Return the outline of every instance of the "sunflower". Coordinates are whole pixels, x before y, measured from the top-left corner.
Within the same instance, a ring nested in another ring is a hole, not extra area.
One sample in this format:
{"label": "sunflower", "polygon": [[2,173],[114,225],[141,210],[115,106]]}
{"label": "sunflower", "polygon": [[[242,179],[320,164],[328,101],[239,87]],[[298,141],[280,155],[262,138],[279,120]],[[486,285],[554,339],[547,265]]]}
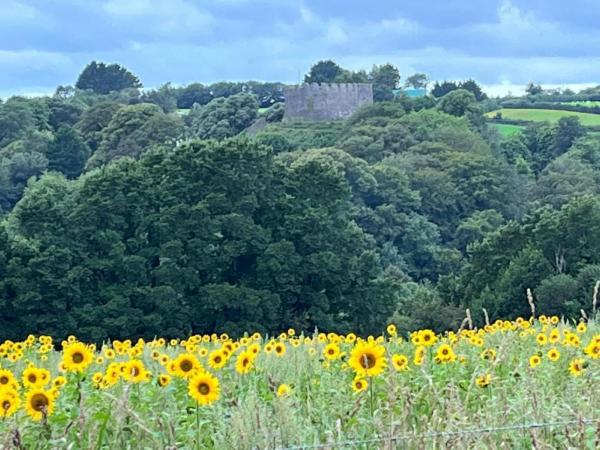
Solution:
{"label": "sunflower", "polygon": [[488,386],[491,382],[491,375],[489,374],[484,374],[477,377],[476,378],[476,385],[481,388],[484,388]]}
{"label": "sunflower", "polygon": [[551,348],[547,353],[547,358],[553,362],[554,362],[558,361],[560,358],[560,352],[555,348]]}
{"label": "sunflower", "polygon": [[427,346],[425,347],[432,346],[437,342],[437,337],[433,331],[429,329],[423,329],[425,330],[421,330],[418,332],[420,339],[420,345]]}
{"label": "sunflower", "polygon": [[534,355],[529,358],[529,364],[531,368],[534,368],[538,366],[541,362],[541,357],[538,355]]}
{"label": "sunflower", "polygon": [[456,356],[452,348],[447,344],[442,344],[437,350],[436,355],[436,359],[437,359],[441,362],[452,362],[456,360]]}
{"label": "sunflower", "polygon": [[327,345],[323,351],[323,355],[326,359],[330,360],[334,360],[339,358],[340,354],[340,350],[339,346],[334,343],[331,343]]}
{"label": "sunflower", "polygon": [[173,367],[174,369],[173,374],[183,378],[188,378],[193,375],[195,371],[199,370],[201,367],[200,363],[194,355],[190,353],[183,353],[172,361]]}
{"label": "sunflower", "polygon": [[586,365],[585,361],[581,358],[574,358],[569,364],[569,371],[571,375],[575,377],[580,376],[582,375],[586,367]]}
{"label": "sunflower", "polygon": [[365,378],[359,377],[357,377],[353,379],[352,384],[352,388],[354,392],[358,393],[363,391],[367,389],[368,387],[368,382]]}
{"label": "sunflower", "polygon": [[551,330],[548,340],[551,343],[555,343],[559,341],[560,339],[560,334],[559,330],[555,328]]}
{"label": "sunflower", "polygon": [[12,416],[18,409],[20,405],[21,401],[18,392],[13,390],[2,390],[0,393],[0,417],[4,418]]}
{"label": "sunflower", "polygon": [[60,387],[66,384],[66,378],[63,376],[57,376],[52,382],[52,386],[55,387]]}
{"label": "sunflower", "polygon": [[600,359],[600,342],[595,342],[597,341],[593,340],[585,347],[584,352],[587,355],[592,359]]}
{"label": "sunflower", "polygon": [[496,357],[496,351],[493,349],[489,348],[485,350],[480,354],[480,357],[485,360],[494,361]]}
{"label": "sunflower", "polygon": [[212,351],[209,355],[209,361],[208,363],[210,367],[216,370],[221,369],[227,362],[227,358],[222,349],[217,349]]}
{"label": "sunflower", "polygon": [[23,372],[22,376],[23,384],[26,388],[31,389],[36,388],[40,388],[47,384],[50,380],[50,375],[49,371],[45,369],[41,369],[34,367],[27,367]]}
{"label": "sunflower", "polygon": [[389,324],[386,329],[388,335],[392,336],[396,336],[397,332],[397,329],[395,325],[393,324]]}
{"label": "sunflower", "polygon": [[237,373],[242,374],[246,374],[252,369],[255,356],[255,354],[247,350],[238,355],[236,362],[235,369]]}
{"label": "sunflower", "polygon": [[10,370],[4,369],[0,369],[0,389],[5,388],[12,386],[16,383],[16,380],[14,375]]}
{"label": "sunflower", "polygon": [[28,415],[35,421],[39,421],[44,417],[50,416],[54,410],[54,396],[48,391],[40,389],[29,390],[26,396],[25,408]]}
{"label": "sunflower", "polygon": [[420,366],[422,365],[424,360],[426,348],[423,346],[419,345],[415,350],[413,361],[414,365]]}
{"label": "sunflower", "polygon": [[134,383],[139,383],[147,380],[148,374],[147,370],[146,370],[142,361],[137,359],[133,359],[124,363],[124,369],[122,372],[123,377],[128,381]]}
{"label": "sunflower", "polygon": [[273,348],[273,352],[279,357],[283,357],[286,353],[286,346],[283,342],[279,342],[275,344]]}
{"label": "sunflower", "polygon": [[64,349],[63,358],[63,365],[65,370],[81,372],[91,364],[94,360],[92,351],[82,343],[76,342],[71,344]]}
{"label": "sunflower", "polygon": [[360,341],[352,350],[351,355],[349,360],[349,364],[359,376],[376,376],[382,373],[386,366],[386,360],[384,356],[385,352],[385,348],[383,346],[369,342],[364,342]]}
{"label": "sunflower", "polygon": [[581,334],[585,333],[587,331],[587,327],[585,323],[583,322],[581,322],[577,325],[576,330],[577,332]]}
{"label": "sunflower", "polygon": [[407,371],[409,367],[408,366],[408,359],[405,355],[399,354],[394,354],[392,357],[392,363],[396,371]]}
{"label": "sunflower", "polygon": [[189,380],[188,391],[189,395],[201,405],[205,406],[213,403],[220,398],[220,388],[218,379],[206,371],[200,371]]}
{"label": "sunflower", "polygon": [[539,333],[536,337],[536,341],[538,344],[538,345],[542,346],[547,344],[548,340],[546,335],[542,333]]}
{"label": "sunflower", "polygon": [[279,397],[283,397],[288,396],[291,390],[290,386],[286,384],[280,384],[277,389],[277,396]]}
{"label": "sunflower", "polygon": [[248,351],[256,355],[260,352],[261,347],[259,344],[255,343],[252,344],[248,346]]}
{"label": "sunflower", "polygon": [[92,380],[95,386],[98,387],[101,382],[103,378],[103,374],[100,372],[95,372],[92,377]]}
{"label": "sunflower", "polygon": [[160,387],[164,387],[168,385],[171,381],[171,377],[167,374],[160,374],[157,379],[157,383]]}

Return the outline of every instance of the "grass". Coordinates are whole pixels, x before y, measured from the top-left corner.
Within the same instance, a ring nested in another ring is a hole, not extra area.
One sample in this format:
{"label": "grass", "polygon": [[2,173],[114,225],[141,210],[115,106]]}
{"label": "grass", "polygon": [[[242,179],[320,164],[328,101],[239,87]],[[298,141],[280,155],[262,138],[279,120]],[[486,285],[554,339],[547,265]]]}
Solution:
{"label": "grass", "polygon": [[589,107],[600,106],[600,101],[572,101],[570,102],[560,102],[560,104],[570,105],[579,106],[584,106]]}
{"label": "grass", "polygon": [[490,125],[496,128],[503,137],[509,137],[516,134],[521,133],[524,128],[524,127],[516,125],[504,124],[495,123],[491,123]]}
{"label": "grass", "polygon": [[[392,329],[359,345],[354,334],[297,336],[291,330],[273,339],[255,335],[232,341],[225,335],[193,336],[185,340],[115,341],[98,349],[76,343],[74,338],[63,344],[64,351],[56,351],[48,337],[30,337],[22,343],[6,342],[0,346],[3,371],[0,376],[0,415],[0,443],[14,443],[14,448],[199,448],[206,449],[281,448],[328,443],[327,448],[342,448],[335,443],[380,438],[379,442],[351,448],[598,448],[597,423],[526,430],[415,438],[394,442],[384,436],[460,431],[562,421],[600,420],[600,397],[597,390],[600,379],[600,328],[593,322],[578,328],[557,319],[538,321],[497,322],[481,330],[466,330],[437,336],[425,329],[403,340]],[[18,383],[3,383],[10,373]],[[31,372],[36,373],[36,386],[31,386]],[[532,356],[539,355],[539,364],[531,364]],[[239,363],[252,352],[245,366]],[[47,406],[38,400],[47,395]],[[215,355],[222,356],[217,368]],[[14,411],[7,408],[20,401]],[[552,348],[558,359],[550,358]]]}
{"label": "grass", "polygon": [[575,116],[579,118],[583,126],[600,126],[600,114],[596,114],[575,112],[558,110],[534,109],[523,109],[503,108],[503,109],[486,113],[486,116],[491,119],[495,118],[496,113],[500,112],[503,119],[516,120],[520,120],[530,122],[538,122],[545,121],[553,123],[557,122],[560,118],[568,116]]}

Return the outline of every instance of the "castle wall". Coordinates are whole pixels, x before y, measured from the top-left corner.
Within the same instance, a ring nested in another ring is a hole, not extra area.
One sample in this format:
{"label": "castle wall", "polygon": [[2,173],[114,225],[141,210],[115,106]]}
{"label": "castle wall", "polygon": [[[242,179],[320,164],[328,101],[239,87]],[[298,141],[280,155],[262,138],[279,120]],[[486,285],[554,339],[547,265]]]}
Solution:
{"label": "castle wall", "polygon": [[300,85],[284,87],[285,105],[284,121],[298,120],[325,121],[343,119],[349,116],[360,107],[366,104],[372,104],[373,100],[372,84],[366,83],[312,83]]}

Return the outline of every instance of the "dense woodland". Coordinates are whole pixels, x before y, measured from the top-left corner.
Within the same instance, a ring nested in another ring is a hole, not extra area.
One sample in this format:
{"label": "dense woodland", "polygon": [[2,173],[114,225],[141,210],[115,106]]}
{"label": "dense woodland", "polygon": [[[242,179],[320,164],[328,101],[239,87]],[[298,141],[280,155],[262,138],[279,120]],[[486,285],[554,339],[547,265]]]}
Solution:
{"label": "dense woodland", "polygon": [[[368,72],[350,72],[327,60],[312,67],[305,82],[373,82],[375,101],[346,120],[332,123],[283,123],[282,83],[214,83],[142,90],[141,80],[121,66],[90,63],[73,86],[60,86],[51,97],[12,97],[0,103],[0,339],[14,339],[33,332],[63,337],[75,331],[83,341],[132,336],[172,336],[195,332],[298,329],[377,332],[392,318],[403,331],[425,326],[439,330],[458,325],[469,307],[476,322],[483,322],[482,307],[492,319],[528,314],[525,289],[533,290],[538,312],[574,317],[591,308],[592,289],[600,276],[600,138],[572,117],[528,126],[520,133],[504,138],[485,121],[484,113],[495,109],[498,99],[488,99],[474,80],[436,83],[428,96],[413,99],[396,91],[402,86],[399,70],[387,63]],[[243,132],[261,115],[269,125],[252,137]],[[546,93],[533,89],[522,102],[575,93]],[[427,76],[416,74],[406,79],[406,85],[424,87]],[[576,95],[584,99],[599,93],[593,90]]]}

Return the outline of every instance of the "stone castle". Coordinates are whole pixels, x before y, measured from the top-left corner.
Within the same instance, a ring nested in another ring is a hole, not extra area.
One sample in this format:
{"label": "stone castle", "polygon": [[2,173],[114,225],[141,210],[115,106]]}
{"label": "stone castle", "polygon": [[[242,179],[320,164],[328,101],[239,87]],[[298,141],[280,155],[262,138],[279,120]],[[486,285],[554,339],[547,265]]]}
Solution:
{"label": "stone castle", "polygon": [[373,94],[372,83],[311,83],[284,87],[285,106],[284,121],[304,120],[311,121],[327,121],[347,118],[360,107],[373,102]]}

